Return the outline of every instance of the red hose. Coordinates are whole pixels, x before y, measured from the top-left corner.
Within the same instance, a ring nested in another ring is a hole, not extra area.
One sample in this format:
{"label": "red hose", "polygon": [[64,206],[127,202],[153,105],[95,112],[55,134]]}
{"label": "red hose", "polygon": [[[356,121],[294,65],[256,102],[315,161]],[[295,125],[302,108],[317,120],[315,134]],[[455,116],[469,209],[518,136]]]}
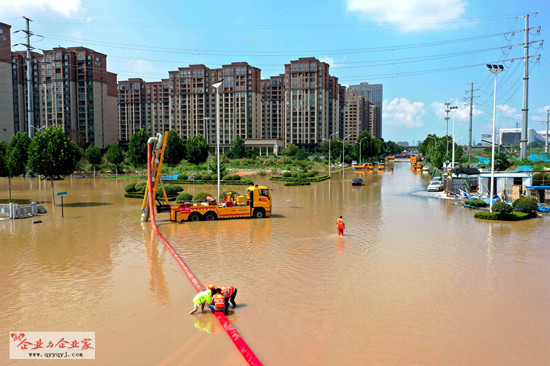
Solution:
{"label": "red hose", "polygon": [[[153,191],[151,162],[152,148],[152,144],[148,142],[148,183],[149,207],[153,229],[176,260],[198,292],[202,291],[202,286],[200,283],[176,252],[159,231],[156,224],[153,200]],[[237,331],[231,323],[223,313],[216,311],[214,314],[239,351],[250,365],[257,365],[261,366],[262,364]]]}

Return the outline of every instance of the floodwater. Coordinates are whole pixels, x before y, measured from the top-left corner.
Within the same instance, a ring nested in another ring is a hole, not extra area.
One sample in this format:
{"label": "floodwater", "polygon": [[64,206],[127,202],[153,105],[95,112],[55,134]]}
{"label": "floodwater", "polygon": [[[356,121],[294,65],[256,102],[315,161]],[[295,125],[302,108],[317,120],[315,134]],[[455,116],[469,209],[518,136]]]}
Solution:
{"label": "floodwater", "polygon": [[[408,163],[397,163],[384,173],[333,173],[333,179],[306,187],[285,187],[280,183],[270,183],[266,177],[255,177],[255,183],[270,185],[274,201],[272,218],[172,224],[165,213],[158,215],[159,228],[201,282],[238,287],[237,308],[228,317],[264,365],[546,365],[550,363],[550,260],[549,217],[509,223],[491,223],[473,219],[473,212],[448,201],[410,195],[426,188],[428,177],[410,171]],[[138,365],[186,365],[215,362],[219,365],[243,365],[247,364],[212,314],[189,315],[195,290],[168,251],[151,234],[151,223],[140,223],[141,200],[123,198],[123,189],[129,180],[69,178],[56,182],[56,191],[66,191],[63,219],[60,206],[52,206],[50,183],[19,178],[12,181],[14,199],[30,198],[43,202],[49,213],[36,218],[0,221],[0,334],[0,364],[9,364],[9,331],[94,331],[96,336],[96,361],[66,360],[65,364]],[[345,238],[336,235],[336,218],[342,214],[346,223]],[[186,192],[208,191],[215,194],[216,186],[184,186]],[[0,180],[1,199],[7,198],[7,179]],[[363,177],[365,186],[351,187],[353,177]],[[33,361],[10,361],[16,364],[37,364]]]}

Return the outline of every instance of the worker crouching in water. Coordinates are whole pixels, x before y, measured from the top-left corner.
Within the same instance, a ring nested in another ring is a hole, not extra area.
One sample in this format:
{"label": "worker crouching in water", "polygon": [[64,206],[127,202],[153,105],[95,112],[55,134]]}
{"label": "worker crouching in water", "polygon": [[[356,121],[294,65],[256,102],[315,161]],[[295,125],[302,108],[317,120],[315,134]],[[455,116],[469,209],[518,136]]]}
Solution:
{"label": "worker crouching in water", "polygon": [[228,309],[229,305],[229,301],[231,301],[234,309],[236,306],[235,298],[237,293],[237,289],[235,287],[231,286],[224,286],[226,287],[221,287],[221,292],[224,297],[225,301],[225,305]]}
{"label": "worker crouching in water", "polygon": [[198,310],[199,306],[201,307],[201,311],[204,312],[205,303],[206,304],[211,304],[213,300],[213,291],[209,289],[207,289],[202,291],[195,296],[193,300],[194,305],[194,309],[188,314],[193,314]]}
{"label": "worker crouching in water", "polygon": [[226,313],[225,299],[221,292],[221,291],[220,287],[216,289],[212,290],[213,294],[213,300],[211,304],[209,304],[209,307],[213,312],[218,311]]}

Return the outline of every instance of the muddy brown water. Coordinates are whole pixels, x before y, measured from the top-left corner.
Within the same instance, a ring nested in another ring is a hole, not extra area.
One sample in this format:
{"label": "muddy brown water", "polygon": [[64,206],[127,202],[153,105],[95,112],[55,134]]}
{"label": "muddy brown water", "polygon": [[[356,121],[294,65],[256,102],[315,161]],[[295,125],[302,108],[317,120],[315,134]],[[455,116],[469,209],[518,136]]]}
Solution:
{"label": "muddy brown water", "polygon": [[[393,172],[378,173],[333,173],[333,179],[306,187],[288,187],[268,181],[266,177],[255,177],[255,182],[273,188],[273,218],[173,224],[167,214],[157,215],[160,229],[201,282],[238,287],[237,308],[228,317],[264,365],[548,365],[550,358],[550,244],[549,217],[509,223],[490,223],[473,219],[473,212],[444,200],[412,196],[412,192],[424,190],[429,177],[409,171],[409,165],[395,163]],[[96,365],[186,365],[215,362],[220,365],[243,365],[247,364],[212,314],[189,315],[195,290],[168,251],[152,236],[150,223],[140,223],[141,200],[123,198],[123,190],[128,180],[72,178],[56,182],[56,191],[66,191],[63,219],[60,206],[52,206],[50,183],[20,178],[12,180],[13,198],[43,201],[48,213],[37,218],[0,221],[0,329],[4,337],[0,344],[0,364],[9,363],[9,331],[93,331],[96,335]],[[336,218],[342,214],[346,223],[345,238],[336,235]],[[215,186],[184,186],[186,192],[217,191]],[[0,179],[1,199],[7,199],[7,179]],[[351,187],[353,177],[363,177],[365,186]],[[95,361],[69,360],[65,364],[87,364]],[[10,361],[17,364],[33,364],[37,361]]]}

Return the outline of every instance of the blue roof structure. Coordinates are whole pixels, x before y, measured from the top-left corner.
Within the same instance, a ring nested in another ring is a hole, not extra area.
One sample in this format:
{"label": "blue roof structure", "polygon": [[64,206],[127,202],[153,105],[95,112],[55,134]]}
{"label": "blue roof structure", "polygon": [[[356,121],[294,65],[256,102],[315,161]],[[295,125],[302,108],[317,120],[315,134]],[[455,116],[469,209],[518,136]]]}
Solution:
{"label": "blue roof structure", "polygon": [[519,167],[515,170],[518,171],[533,171],[533,168],[527,165],[523,165]]}
{"label": "blue roof structure", "polygon": [[550,162],[550,158],[542,154],[531,154],[528,158],[529,161],[536,162]]}

